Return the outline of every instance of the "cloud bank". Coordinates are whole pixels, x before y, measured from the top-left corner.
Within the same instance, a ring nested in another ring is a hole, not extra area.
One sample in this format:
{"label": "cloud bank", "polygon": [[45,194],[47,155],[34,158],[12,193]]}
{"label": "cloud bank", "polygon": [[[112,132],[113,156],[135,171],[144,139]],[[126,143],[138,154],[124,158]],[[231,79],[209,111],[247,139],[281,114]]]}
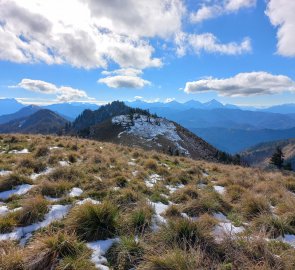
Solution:
{"label": "cloud bank", "polygon": [[184,91],[187,93],[199,93],[211,91],[216,91],[219,95],[232,97],[237,96],[265,95],[274,94],[278,94],[284,92],[295,92],[295,82],[287,76],[279,75],[273,75],[269,73],[265,72],[251,72],[249,73],[240,73],[232,77],[224,79],[210,78],[203,79],[196,81],[186,83]]}

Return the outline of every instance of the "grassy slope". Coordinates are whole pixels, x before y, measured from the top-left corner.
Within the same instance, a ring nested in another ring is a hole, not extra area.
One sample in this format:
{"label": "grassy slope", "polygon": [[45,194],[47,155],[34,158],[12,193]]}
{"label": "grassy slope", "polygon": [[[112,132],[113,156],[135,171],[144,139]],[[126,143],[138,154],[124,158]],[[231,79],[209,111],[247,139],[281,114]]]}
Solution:
{"label": "grassy slope", "polygon": [[[35,233],[23,249],[12,241],[0,242],[0,269],[47,269],[44,265],[58,269],[95,269],[90,259],[91,251],[86,247],[85,242],[117,237],[121,240],[106,253],[110,269],[153,269],[157,270],[222,269],[295,269],[295,248],[274,239],[286,234],[295,233],[295,175],[290,173],[284,174],[277,172],[264,172],[260,170],[193,160],[181,157],[173,157],[153,152],[94,141],[60,137],[24,135],[1,135],[0,140],[0,169],[14,172],[13,175],[0,176],[0,189],[5,190],[11,187],[12,180],[17,186],[21,183],[31,183],[30,174],[43,171],[46,167],[55,168],[52,172],[36,179],[34,183],[35,187],[26,194],[12,197],[4,203],[11,209],[19,207],[24,208],[0,219],[0,229],[10,231],[16,227],[30,224],[42,219],[46,212],[46,207],[51,204],[72,204],[71,212],[63,219]],[[220,228],[216,213],[223,213],[237,228],[242,226],[246,229],[238,236],[230,237],[229,233],[218,237],[213,232]],[[162,202],[161,206],[170,204],[167,211],[161,215],[166,219],[166,223],[158,225],[158,229],[153,231],[155,215],[151,202]],[[89,197],[102,203],[98,205],[88,204],[78,207],[75,202]],[[82,188],[83,193],[75,198],[69,196],[69,192],[74,187]],[[153,186],[144,180],[157,173],[161,178]],[[29,154],[8,154],[11,149],[21,150],[25,148],[29,149]],[[44,196],[59,197],[58,203],[45,200]],[[216,192],[213,186],[223,186],[226,191],[222,194]],[[67,161],[71,164],[65,167],[59,166],[59,161]],[[60,149],[48,150],[48,148],[56,145]],[[177,187],[175,192],[168,191],[172,187]]]}

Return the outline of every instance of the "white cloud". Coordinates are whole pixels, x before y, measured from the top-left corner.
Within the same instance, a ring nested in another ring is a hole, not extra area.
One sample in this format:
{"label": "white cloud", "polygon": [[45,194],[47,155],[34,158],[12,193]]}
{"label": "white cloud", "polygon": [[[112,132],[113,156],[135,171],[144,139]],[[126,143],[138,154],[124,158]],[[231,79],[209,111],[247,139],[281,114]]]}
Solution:
{"label": "white cloud", "polygon": [[63,86],[59,87],[51,83],[45,82],[46,81],[27,79],[23,79],[16,87],[22,88],[29,91],[45,94],[57,95],[57,97],[58,101],[65,102],[80,100],[84,98],[85,99],[90,99],[87,95],[85,91],[66,86]]}
{"label": "white cloud", "polygon": [[196,81],[191,82],[187,82],[184,91],[187,93],[198,93],[212,91],[217,91],[219,95],[224,96],[242,96],[261,95],[265,95],[276,94],[289,91],[290,92],[295,92],[295,82],[287,76],[281,75],[273,75],[269,73],[265,72],[251,72],[249,73],[240,73],[233,77],[227,78],[225,79],[207,78]]}
{"label": "white cloud", "polygon": [[[154,56],[155,50],[149,39],[157,38],[168,42],[175,41],[177,46],[177,52],[179,56],[185,55],[187,49],[184,45],[188,40],[191,46],[197,53],[204,51],[209,53],[236,54],[249,52],[250,42],[221,44],[213,34],[186,34],[182,32],[182,22],[188,14],[183,0],[92,0],[54,0],[50,1],[32,0],[0,0],[0,59],[20,63],[32,63],[43,62],[47,64],[68,64],[75,67],[88,69],[95,68],[102,68],[107,69],[110,63],[115,63],[122,69],[135,69],[140,70],[151,67],[162,67],[163,59]],[[223,0],[227,10],[234,10],[251,4],[255,0]],[[148,83],[143,80],[131,78],[134,86],[136,81],[138,86]],[[132,74],[128,75],[132,77],[139,77]],[[127,74],[116,74],[122,76]]]}
{"label": "white cloud", "polygon": [[[69,0],[51,1],[29,0],[24,1],[18,0],[0,0],[0,60],[6,60],[21,63],[27,63],[44,62],[48,64],[60,64],[64,63],[81,68],[97,68],[101,67],[106,68],[109,62],[112,61],[125,68],[130,67],[140,68],[157,67],[162,65],[161,59],[153,57],[154,49],[147,40],[141,38],[141,35],[129,35],[120,31],[119,26],[117,31],[114,27],[108,26],[103,24],[104,21],[114,22],[115,13],[100,14],[96,15],[91,13],[93,10],[85,3],[90,1]],[[167,0],[172,4],[172,9],[162,10],[163,19],[165,18],[164,13],[173,13],[169,16],[176,16],[175,11],[175,7],[177,0]],[[153,0],[157,4],[153,5],[148,9],[150,13],[157,11],[152,9],[162,5],[163,1]],[[154,24],[153,19],[150,15],[145,21],[147,25]],[[136,0],[134,9],[143,8]],[[177,25],[175,29],[171,26],[170,31],[176,31],[181,26]],[[161,21],[164,30],[164,25],[170,21]],[[109,4],[109,10],[116,7]],[[119,12],[129,14],[121,9]],[[151,34],[157,35],[157,32],[151,32]]]}
{"label": "white cloud", "polygon": [[183,33],[176,38],[176,44],[178,45],[177,50],[177,55],[181,56],[185,55],[188,50],[193,50],[196,54],[200,54],[202,52],[212,53],[216,53],[230,55],[239,55],[244,53],[248,53],[252,51],[251,41],[249,38],[245,38],[241,43],[232,42],[228,43],[221,43],[212,33],[196,34],[187,34]]}
{"label": "white cloud", "polygon": [[96,21],[97,25],[101,26],[117,33],[132,36],[134,35],[142,37],[154,37],[156,36],[166,38],[181,30],[181,22],[185,9],[182,0],[123,0],[125,1],[117,0],[82,0],[80,1],[88,3],[91,14]]}
{"label": "white cloud", "polygon": [[98,82],[101,83],[106,84],[108,87],[113,88],[142,88],[151,84],[149,81],[145,80],[140,77],[143,73],[141,70],[131,68],[127,68],[125,69],[121,69],[110,71],[104,71],[103,70],[102,75],[108,76],[107,77],[99,79]]}
{"label": "white cloud", "polygon": [[116,76],[110,76],[98,80],[99,83],[103,83],[107,85],[108,87],[113,88],[142,88],[146,86],[151,84],[150,82],[139,77],[133,76],[126,76],[118,75]]}
{"label": "white cloud", "polygon": [[295,1],[285,0],[269,0],[266,13],[269,18],[271,22],[274,26],[278,27],[277,37],[278,41],[277,48],[277,52],[281,55],[291,57],[295,57],[295,18],[294,14],[295,8]]}
{"label": "white cloud", "polygon": [[[190,18],[191,22],[195,23],[199,23],[203,21],[223,15],[235,12],[243,8],[248,8],[252,7],[256,5],[256,0],[224,0],[222,1],[220,0],[216,1],[214,1],[214,3],[210,5],[203,3],[203,4],[197,11],[190,14]],[[207,2],[209,1],[204,1]]]}

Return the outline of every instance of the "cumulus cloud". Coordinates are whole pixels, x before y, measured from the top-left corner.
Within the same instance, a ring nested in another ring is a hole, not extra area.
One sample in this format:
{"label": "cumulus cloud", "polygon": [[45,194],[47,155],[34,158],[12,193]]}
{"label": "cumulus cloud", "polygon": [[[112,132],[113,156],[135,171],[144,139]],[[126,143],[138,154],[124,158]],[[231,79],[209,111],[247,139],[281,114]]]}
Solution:
{"label": "cumulus cloud", "polygon": [[209,5],[204,3],[203,4],[197,11],[190,14],[190,18],[191,22],[195,23],[199,23],[203,21],[223,15],[235,12],[243,8],[248,8],[252,7],[256,5],[256,0],[219,0],[217,1],[213,1],[213,4]]}
{"label": "cumulus cloud", "polygon": [[126,35],[132,35],[148,37],[154,37],[156,36],[164,38],[174,35],[175,32],[180,31],[181,27],[181,22],[185,9],[182,0],[123,0],[125,1],[117,0],[82,0],[80,1],[88,3],[91,14],[96,20],[97,24],[112,31]]}
{"label": "cumulus cloud", "polygon": [[277,51],[280,55],[284,56],[293,57],[295,56],[295,18],[294,14],[295,6],[295,1],[285,0],[270,0],[268,3],[266,13],[270,20],[273,25],[278,28],[277,37],[278,41],[277,46]]}
{"label": "cumulus cloud", "polygon": [[187,34],[183,33],[178,36],[176,40],[177,48],[177,55],[181,56],[185,55],[187,51],[191,50],[197,54],[199,54],[202,52],[212,53],[216,53],[228,55],[238,55],[251,52],[252,50],[251,41],[249,38],[245,38],[241,43],[234,42],[226,43],[221,43],[212,33],[196,34]]}
{"label": "cumulus cloud", "polygon": [[187,93],[199,93],[211,91],[217,91],[219,95],[224,96],[240,96],[263,95],[267,95],[280,93],[289,91],[290,92],[295,92],[295,82],[287,76],[279,75],[275,75],[265,72],[251,72],[249,73],[240,73],[233,77],[223,79],[211,78],[207,78],[196,81],[191,82],[187,82],[184,91]]}
{"label": "cumulus cloud", "polygon": [[[105,10],[104,14],[97,13],[92,1],[72,0],[46,1],[30,0],[26,1],[0,0],[0,60],[6,60],[21,63],[27,63],[44,62],[48,64],[60,64],[64,63],[81,68],[106,68],[110,61],[114,62],[124,68],[130,67],[137,68],[157,67],[162,65],[162,60],[153,57],[154,49],[144,37],[138,33],[132,34],[120,30],[121,26],[103,22],[114,22],[117,20],[112,16],[117,16],[116,12],[123,14],[133,15],[127,10],[123,13],[124,7],[119,10],[115,11],[116,5],[112,5],[109,1],[95,1],[95,3],[101,2],[102,6],[109,6],[109,11]],[[154,18],[150,15],[145,18],[146,25],[153,25],[155,18],[157,24],[162,25],[162,30],[150,31],[150,35],[166,36],[179,28],[179,23],[173,25],[167,17],[175,16],[174,20],[182,20],[176,18],[176,8],[180,3],[176,4],[181,0],[166,0],[167,9],[163,8],[163,1],[153,0],[154,4],[140,14],[144,16],[147,12],[156,14],[157,10],[162,9],[163,22],[160,17]],[[142,1],[134,1],[133,11],[143,8]],[[168,33],[163,33],[166,23],[171,23]]]}
{"label": "cumulus cloud", "polygon": [[113,88],[142,88],[146,86],[151,84],[149,81],[145,80],[138,76],[142,75],[142,71],[140,70],[134,69],[128,68],[130,69],[122,69],[111,71],[103,71],[102,73],[103,75],[107,75],[107,77],[99,79],[98,82],[101,83],[106,84],[108,87]]}
{"label": "cumulus cloud", "polygon": [[15,87],[17,87],[30,91],[45,94],[57,95],[57,97],[58,101],[65,102],[74,101],[82,99],[90,99],[86,93],[85,91],[77,89],[67,86],[63,86],[59,87],[54,84],[40,80],[24,79]]}

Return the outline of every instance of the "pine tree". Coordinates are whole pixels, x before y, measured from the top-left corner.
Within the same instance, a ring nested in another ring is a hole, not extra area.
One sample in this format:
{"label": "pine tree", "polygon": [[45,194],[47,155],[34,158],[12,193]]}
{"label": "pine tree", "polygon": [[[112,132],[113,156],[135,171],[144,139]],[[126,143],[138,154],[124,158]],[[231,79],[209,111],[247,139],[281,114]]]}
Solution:
{"label": "pine tree", "polygon": [[276,151],[275,152],[271,158],[271,159],[270,163],[274,165],[279,169],[281,169],[283,165],[284,161],[284,155],[280,147],[277,147]]}

